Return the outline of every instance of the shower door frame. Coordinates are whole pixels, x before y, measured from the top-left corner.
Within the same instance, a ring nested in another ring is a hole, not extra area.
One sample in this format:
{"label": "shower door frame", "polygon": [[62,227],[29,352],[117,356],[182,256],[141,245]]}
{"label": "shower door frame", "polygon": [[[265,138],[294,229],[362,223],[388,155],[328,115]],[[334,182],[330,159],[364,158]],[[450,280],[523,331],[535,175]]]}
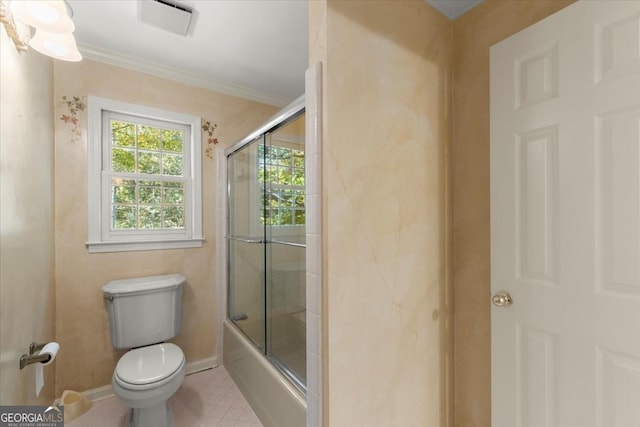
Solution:
{"label": "shower door frame", "polygon": [[[225,288],[227,297],[224,306],[224,318],[228,320],[250,341],[255,344],[258,351],[303,395],[307,394],[306,378],[304,382],[286,365],[270,354],[268,316],[269,276],[267,272],[267,243],[285,244],[300,247],[306,247],[306,245],[285,242],[271,239],[266,230],[268,226],[264,226],[261,240],[251,238],[250,242],[242,236],[234,236],[230,234],[231,214],[230,206],[231,188],[231,181],[228,176],[228,166],[225,166],[225,192],[226,204],[224,236],[226,260]],[[263,246],[264,264],[264,278],[263,282],[264,290],[264,346],[262,347],[239,326],[231,316],[230,309],[232,298],[230,274],[231,270],[231,240],[259,244]],[[305,96],[302,95],[291,103],[261,126],[239,141],[224,151],[224,164],[228,165],[229,157],[262,138],[259,144],[267,145],[266,139],[268,134],[285,125],[305,113]]]}

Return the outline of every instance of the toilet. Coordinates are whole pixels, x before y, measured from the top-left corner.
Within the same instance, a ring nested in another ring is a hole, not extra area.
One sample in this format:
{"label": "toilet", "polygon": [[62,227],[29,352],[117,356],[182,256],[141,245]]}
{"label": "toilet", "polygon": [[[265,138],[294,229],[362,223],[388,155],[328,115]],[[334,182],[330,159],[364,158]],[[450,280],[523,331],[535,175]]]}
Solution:
{"label": "toilet", "polygon": [[173,427],[173,416],[167,401],[179,388],[185,376],[185,360],[183,352],[177,345],[163,342],[176,336],[181,329],[182,303],[182,289],[185,282],[184,276],[177,274],[164,275],[111,281],[102,287],[104,297],[108,302],[108,311],[111,341],[116,349],[131,349],[118,360],[112,379],[112,386],[115,393],[130,408],[129,427]]}

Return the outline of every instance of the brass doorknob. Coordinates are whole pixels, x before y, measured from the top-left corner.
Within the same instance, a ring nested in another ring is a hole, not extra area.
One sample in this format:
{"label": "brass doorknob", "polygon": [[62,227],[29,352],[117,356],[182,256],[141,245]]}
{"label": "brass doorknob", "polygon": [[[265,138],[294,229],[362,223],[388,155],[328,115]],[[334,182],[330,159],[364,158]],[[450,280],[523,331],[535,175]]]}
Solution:
{"label": "brass doorknob", "polygon": [[513,300],[510,294],[506,291],[498,291],[492,298],[492,302],[495,306],[500,307],[508,307],[512,305],[513,304]]}

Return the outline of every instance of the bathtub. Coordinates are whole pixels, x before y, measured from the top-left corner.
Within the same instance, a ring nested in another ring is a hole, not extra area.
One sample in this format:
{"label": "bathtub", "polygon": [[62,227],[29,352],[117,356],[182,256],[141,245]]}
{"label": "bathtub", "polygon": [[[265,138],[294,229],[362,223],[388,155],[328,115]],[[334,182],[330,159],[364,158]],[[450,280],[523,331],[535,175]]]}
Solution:
{"label": "bathtub", "polygon": [[306,427],[306,401],[304,396],[267,360],[266,356],[258,351],[250,340],[229,320],[225,320],[223,327],[224,332],[223,364],[265,427]]}

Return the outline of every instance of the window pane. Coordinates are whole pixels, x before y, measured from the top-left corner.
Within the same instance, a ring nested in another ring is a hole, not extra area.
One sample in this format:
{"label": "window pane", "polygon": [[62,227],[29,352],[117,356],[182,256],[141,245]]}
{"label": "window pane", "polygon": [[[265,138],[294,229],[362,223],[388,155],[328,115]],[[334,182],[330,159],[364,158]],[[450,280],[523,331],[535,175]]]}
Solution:
{"label": "window pane", "polygon": [[295,213],[295,224],[298,225],[305,224],[305,211],[303,210],[296,210]]}
{"label": "window pane", "polygon": [[278,225],[279,223],[279,218],[277,206],[275,209],[267,208],[265,210],[265,224],[270,225]]}
{"label": "window pane", "polygon": [[183,149],[183,131],[167,130],[163,130],[162,135],[163,147],[163,151],[167,151],[171,152],[182,153]]}
{"label": "window pane", "polygon": [[297,168],[304,168],[304,151],[298,150],[294,150],[292,151],[293,159],[293,166]]}
{"label": "window pane", "polygon": [[164,208],[164,228],[184,228],[184,207],[178,207],[170,206]]}
{"label": "window pane", "polygon": [[268,183],[274,183],[274,180],[277,179],[277,174],[274,172],[269,168],[265,168],[264,170],[265,182]]}
{"label": "window pane", "polygon": [[184,213],[185,196],[184,191],[185,182],[167,182],[151,180],[141,180],[112,178],[112,228],[123,230],[177,228],[184,228],[185,224]]}
{"label": "window pane", "polygon": [[288,207],[292,206],[292,197],[291,190],[283,190],[280,194],[280,206]]}
{"label": "window pane", "polygon": [[281,165],[290,166],[291,164],[291,151],[290,149],[281,147],[278,151],[278,163]]}
{"label": "window pane", "polygon": [[133,150],[117,148],[112,149],[112,171],[117,172],[135,172],[135,151]]}
{"label": "window pane", "polygon": [[[118,204],[136,204],[135,185],[118,185],[114,182],[112,186],[112,202]],[[112,181],[118,181],[114,180]]]}
{"label": "window pane", "polygon": [[277,208],[280,204],[279,197],[280,197],[276,192],[272,192],[272,193],[267,194],[265,198],[265,202],[267,207],[273,207]]}
{"label": "window pane", "polygon": [[[144,204],[161,204],[161,186],[154,186],[140,185],[139,190],[139,203]],[[141,185],[142,183],[145,181],[141,181]]]}
{"label": "window pane", "polygon": [[160,145],[162,137],[160,129],[148,126],[144,126],[140,125],[138,128],[138,148],[142,149],[155,150],[160,150]]}
{"label": "window pane", "polygon": [[112,210],[113,208],[112,219],[113,219],[112,226],[113,229],[134,229],[137,227],[136,222],[136,206],[118,205],[113,205]]}
{"label": "window pane", "polygon": [[135,124],[117,121],[111,121],[111,125],[112,145],[122,147],[135,147]]}
{"label": "window pane", "polygon": [[160,174],[160,153],[139,152],[138,169],[138,173],[155,174]]}
{"label": "window pane", "polygon": [[293,219],[292,210],[288,209],[280,209],[279,212],[279,225],[293,225]]}
{"label": "window pane", "polygon": [[184,192],[182,188],[174,188],[168,187],[170,188],[164,188],[164,204],[173,204],[184,205]]}
{"label": "window pane", "polygon": [[296,195],[295,198],[294,203],[296,207],[303,207],[304,209],[305,203],[305,197],[304,192],[300,191],[295,191]]}
{"label": "window pane", "polygon": [[149,206],[139,206],[139,229],[157,229],[161,228],[162,224],[161,219],[161,207],[157,205],[153,205]]}
{"label": "window pane", "polygon": [[182,165],[183,155],[178,155],[164,154],[162,158],[163,164],[163,175],[178,176],[183,176],[183,163]]}
{"label": "window pane", "polygon": [[292,173],[291,169],[287,167],[288,168],[279,168],[279,183],[285,185],[292,185]]}
{"label": "window pane", "polygon": [[305,179],[304,169],[299,169],[297,168],[293,170],[292,183],[292,185],[301,186],[305,185],[304,177]]}

